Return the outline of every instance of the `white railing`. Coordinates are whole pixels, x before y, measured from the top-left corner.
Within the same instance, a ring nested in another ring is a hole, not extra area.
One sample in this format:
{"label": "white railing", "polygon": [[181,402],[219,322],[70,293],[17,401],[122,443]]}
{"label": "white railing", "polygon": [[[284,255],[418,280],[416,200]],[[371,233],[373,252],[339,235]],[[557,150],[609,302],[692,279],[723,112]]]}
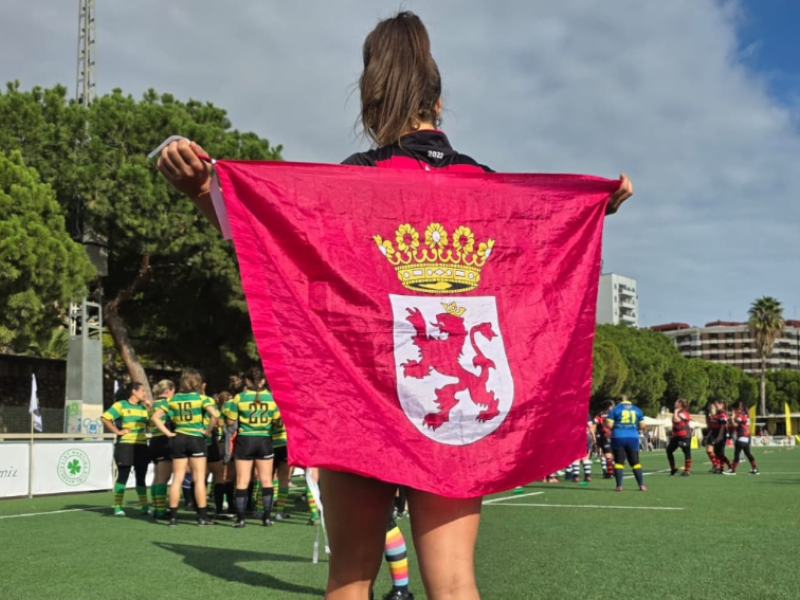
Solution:
{"label": "white railing", "polygon": [[[3,434],[0,438],[0,498],[108,490],[113,488],[113,470],[114,434],[93,435],[57,434]],[[148,486],[152,480],[152,464],[148,472]],[[127,487],[132,487],[136,484],[131,476]]]}

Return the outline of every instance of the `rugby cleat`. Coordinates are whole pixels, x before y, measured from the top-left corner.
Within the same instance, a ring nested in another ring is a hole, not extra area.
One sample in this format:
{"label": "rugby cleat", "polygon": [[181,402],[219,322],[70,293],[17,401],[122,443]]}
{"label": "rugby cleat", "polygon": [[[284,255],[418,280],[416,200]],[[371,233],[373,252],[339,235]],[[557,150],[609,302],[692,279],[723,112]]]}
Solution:
{"label": "rugby cleat", "polygon": [[197,523],[198,526],[202,527],[215,525],[215,523],[213,520],[206,518],[198,518]]}
{"label": "rugby cleat", "polygon": [[397,590],[393,590],[388,593],[382,597],[382,600],[414,600],[414,595],[409,591]]}
{"label": "rugby cleat", "polygon": [[169,521],[168,526],[170,527],[174,527],[178,525],[178,519],[176,518],[170,518]]}
{"label": "rugby cleat", "polygon": [[267,518],[262,520],[262,526],[266,527],[270,527],[274,525],[274,522],[270,519]]}
{"label": "rugby cleat", "polygon": [[125,517],[126,515],[125,511],[119,506],[115,506],[117,507],[114,507],[113,515],[116,517]]}
{"label": "rugby cleat", "polygon": [[689,471],[685,471],[679,476],[684,477],[688,477],[690,476],[690,472]]}
{"label": "rugby cleat", "polygon": [[670,476],[673,476],[677,474],[679,470],[676,468],[672,468],[670,471]]}
{"label": "rugby cleat", "polygon": [[751,469],[753,470],[749,471],[749,474],[754,475],[760,475],[760,473],[758,469]]}
{"label": "rugby cleat", "polygon": [[235,528],[244,528],[246,524],[245,520],[243,519],[236,521],[233,526]]}
{"label": "rugby cleat", "polygon": [[622,486],[616,486],[614,490],[615,492],[619,492],[623,491],[623,490]]}
{"label": "rugby cleat", "polygon": [[643,492],[647,491],[647,489],[645,485],[640,485],[639,488],[639,490]]}

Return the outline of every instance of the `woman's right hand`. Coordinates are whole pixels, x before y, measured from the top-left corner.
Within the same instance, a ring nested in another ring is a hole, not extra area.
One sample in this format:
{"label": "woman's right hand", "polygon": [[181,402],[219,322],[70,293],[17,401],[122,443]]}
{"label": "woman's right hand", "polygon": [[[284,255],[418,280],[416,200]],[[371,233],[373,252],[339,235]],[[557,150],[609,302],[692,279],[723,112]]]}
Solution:
{"label": "woman's right hand", "polygon": [[169,183],[178,191],[192,199],[196,200],[209,194],[210,186],[210,165],[197,156],[207,154],[197,143],[180,140],[171,143],[162,150],[157,166]]}
{"label": "woman's right hand", "polygon": [[169,432],[165,435],[167,435],[167,437],[171,439],[176,437],[177,434],[174,432]]}

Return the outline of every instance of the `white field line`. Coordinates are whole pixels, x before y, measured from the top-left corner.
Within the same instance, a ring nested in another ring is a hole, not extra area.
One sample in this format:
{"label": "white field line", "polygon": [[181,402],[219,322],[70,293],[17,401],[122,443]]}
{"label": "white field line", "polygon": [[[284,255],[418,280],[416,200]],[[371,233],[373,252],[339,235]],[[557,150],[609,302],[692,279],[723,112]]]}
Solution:
{"label": "white field line", "polygon": [[0,520],[4,519],[8,519],[39,516],[53,514],[61,514],[65,513],[89,511],[104,510],[110,510],[109,507],[89,507],[87,508],[67,509],[61,510],[42,512],[21,514],[0,516]]}
{"label": "white field line", "polygon": [[522,498],[544,494],[543,490],[538,492],[528,493],[520,495],[512,496],[505,496],[488,500],[484,500],[483,503],[485,505],[490,504],[494,504],[503,501],[513,500],[517,499]]}
{"label": "white field line", "polygon": [[602,509],[622,509],[645,510],[680,511],[685,509],[682,507],[657,507],[635,506],[592,505],[553,504],[543,503],[536,504],[534,503],[514,503],[502,504],[496,503],[492,506],[503,506],[514,507],[512,506],[529,507],[558,508],[579,508]]}
{"label": "white field line", "polygon": [[[664,469],[666,470],[662,470],[650,472],[643,472],[643,475],[648,475],[646,476],[652,475],[668,473],[670,472],[670,469]],[[630,479],[635,477],[633,474],[624,476],[624,479]]]}

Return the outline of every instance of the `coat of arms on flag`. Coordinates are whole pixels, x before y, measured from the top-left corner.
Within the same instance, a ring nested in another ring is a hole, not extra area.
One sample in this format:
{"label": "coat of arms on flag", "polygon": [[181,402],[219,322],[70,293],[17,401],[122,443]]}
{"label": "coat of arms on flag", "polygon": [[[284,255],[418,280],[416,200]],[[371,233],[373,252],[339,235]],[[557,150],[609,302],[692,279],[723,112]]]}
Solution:
{"label": "coat of arms on flag", "polygon": [[419,431],[434,441],[451,445],[465,445],[476,441],[495,431],[506,417],[513,401],[513,381],[504,347],[495,298],[490,296],[459,297],[453,295],[475,289],[479,286],[481,271],[493,251],[494,239],[477,242],[470,228],[461,225],[450,235],[440,223],[432,223],[426,229],[422,241],[418,231],[409,223],[398,226],[393,241],[374,236],[379,249],[396,271],[400,283],[409,290],[426,293],[431,296],[390,294],[394,327],[394,350],[398,398],[405,414]]}

